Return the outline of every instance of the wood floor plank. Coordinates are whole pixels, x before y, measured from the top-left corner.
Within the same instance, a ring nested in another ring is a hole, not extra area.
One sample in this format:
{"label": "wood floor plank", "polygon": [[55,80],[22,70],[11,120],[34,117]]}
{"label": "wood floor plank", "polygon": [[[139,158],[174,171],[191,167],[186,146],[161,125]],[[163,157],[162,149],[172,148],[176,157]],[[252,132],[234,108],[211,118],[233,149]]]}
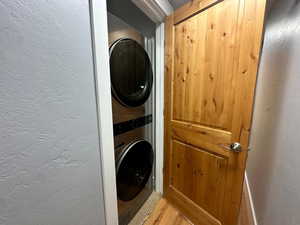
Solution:
{"label": "wood floor plank", "polygon": [[146,221],[145,221],[144,225],[191,225],[191,223],[175,208],[169,203],[166,199],[162,198],[157,205],[152,213]]}
{"label": "wood floor plank", "polygon": [[[160,199],[155,208],[151,214],[144,223],[143,225],[192,225],[192,224],[184,215],[165,199],[163,198],[161,199]],[[251,211],[249,196],[246,186],[244,186],[244,188],[242,200],[238,225],[254,225],[253,217]]]}

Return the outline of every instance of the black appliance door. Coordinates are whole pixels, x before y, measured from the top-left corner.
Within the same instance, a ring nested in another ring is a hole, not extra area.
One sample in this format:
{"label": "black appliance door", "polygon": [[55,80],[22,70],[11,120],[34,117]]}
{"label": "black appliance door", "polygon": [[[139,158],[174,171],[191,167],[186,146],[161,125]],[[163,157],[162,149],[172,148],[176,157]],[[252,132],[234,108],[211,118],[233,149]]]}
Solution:
{"label": "black appliance door", "polygon": [[141,45],[135,41],[131,39],[118,39],[110,48],[110,67],[111,77],[112,91],[115,98],[122,104],[126,106],[133,107],[139,106],[145,103],[149,96],[151,92],[153,81],[153,75],[152,66],[149,57],[147,53]]}
{"label": "black appliance door", "polygon": [[129,201],[135,198],[143,189],[147,183],[150,177],[152,171],[154,155],[152,147],[150,143],[144,140],[140,140],[131,144],[127,147],[118,161],[117,168],[117,194],[119,199],[123,201]]}

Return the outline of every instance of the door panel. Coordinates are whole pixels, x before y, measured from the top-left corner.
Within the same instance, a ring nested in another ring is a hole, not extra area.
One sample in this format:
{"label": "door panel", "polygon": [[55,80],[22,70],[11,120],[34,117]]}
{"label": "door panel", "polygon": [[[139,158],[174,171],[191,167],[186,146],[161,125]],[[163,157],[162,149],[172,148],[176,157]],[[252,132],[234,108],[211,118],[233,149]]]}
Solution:
{"label": "door panel", "polygon": [[[188,3],[169,16],[166,21],[165,64],[165,155],[164,178],[164,196],[181,210],[190,220],[196,224],[206,225],[210,224],[235,225],[239,211],[250,130],[255,86],[261,42],[265,5],[265,0],[195,0]],[[240,153],[231,151],[230,144],[238,141],[243,148]]]}
{"label": "door panel", "polygon": [[[223,200],[225,192],[225,182],[227,166],[227,159],[222,156],[210,153],[204,150],[187,145],[177,141],[173,141],[172,144],[172,169],[171,178],[172,176],[171,184],[174,188],[186,196],[194,202],[216,218],[220,220]],[[192,174],[187,180],[185,174]]]}
{"label": "door panel", "polygon": [[195,124],[187,123],[185,122],[173,121],[171,122],[172,128],[171,132],[172,136],[172,139],[175,139],[187,144],[201,148],[207,149],[207,151],[228,157],[229,157],[229,152],[222,147],[221,143],[229,143],[231,140],[231,134],[228,132]]}
{"label": "door panel", "polygon": [[174,65],[174,82],[173,86],[177,88],[173,93],[174,108],[173,113],[173,119],[192,122],[228,131],[231,130],[233,111],[233,90],[234,86],[233,71],[235,35],[234,35],[237,23],[238,7],[235,1],[225,1],[218,3],[220,5],[212,7],[176,25],[174,33],[175,38],[174,49],[175,47]]}

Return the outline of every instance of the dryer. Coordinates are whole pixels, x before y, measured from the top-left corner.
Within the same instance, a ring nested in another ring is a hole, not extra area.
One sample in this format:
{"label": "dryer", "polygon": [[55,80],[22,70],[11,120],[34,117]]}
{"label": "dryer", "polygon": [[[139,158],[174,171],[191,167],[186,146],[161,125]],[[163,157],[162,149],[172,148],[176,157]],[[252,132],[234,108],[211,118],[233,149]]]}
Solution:
{"label": "dryer", "polygon": [[110,62],[111,84],[113,97],[112,101],[113,107],[113,119],[114,123],[118,123],[144,116],[146,113],[145,104],[151,93],[153,81],[153,74],[152,67],[149,56],[141,44],[134,40],[129,38],[119,38],[113,42],[113,43],[110,47]]}

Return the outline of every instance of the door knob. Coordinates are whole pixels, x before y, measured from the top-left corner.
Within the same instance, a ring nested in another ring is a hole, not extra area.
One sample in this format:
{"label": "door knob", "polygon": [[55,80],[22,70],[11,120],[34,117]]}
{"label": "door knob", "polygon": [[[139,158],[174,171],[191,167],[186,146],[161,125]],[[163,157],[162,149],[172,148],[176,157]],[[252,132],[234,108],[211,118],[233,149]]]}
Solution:
{"label": "door knob", "polygon": [[238,153],[242,152],[242,147],[240,143],[236,142],[233,143],[229,145],[221,144],[218,145],[221,147],[233,152]]}
{"label": "door knob", "polygon": [[238,153],[242,151],[242,147],[240,143],[236,142],[235,142],[230,145],[230,150],[234,152]]}

